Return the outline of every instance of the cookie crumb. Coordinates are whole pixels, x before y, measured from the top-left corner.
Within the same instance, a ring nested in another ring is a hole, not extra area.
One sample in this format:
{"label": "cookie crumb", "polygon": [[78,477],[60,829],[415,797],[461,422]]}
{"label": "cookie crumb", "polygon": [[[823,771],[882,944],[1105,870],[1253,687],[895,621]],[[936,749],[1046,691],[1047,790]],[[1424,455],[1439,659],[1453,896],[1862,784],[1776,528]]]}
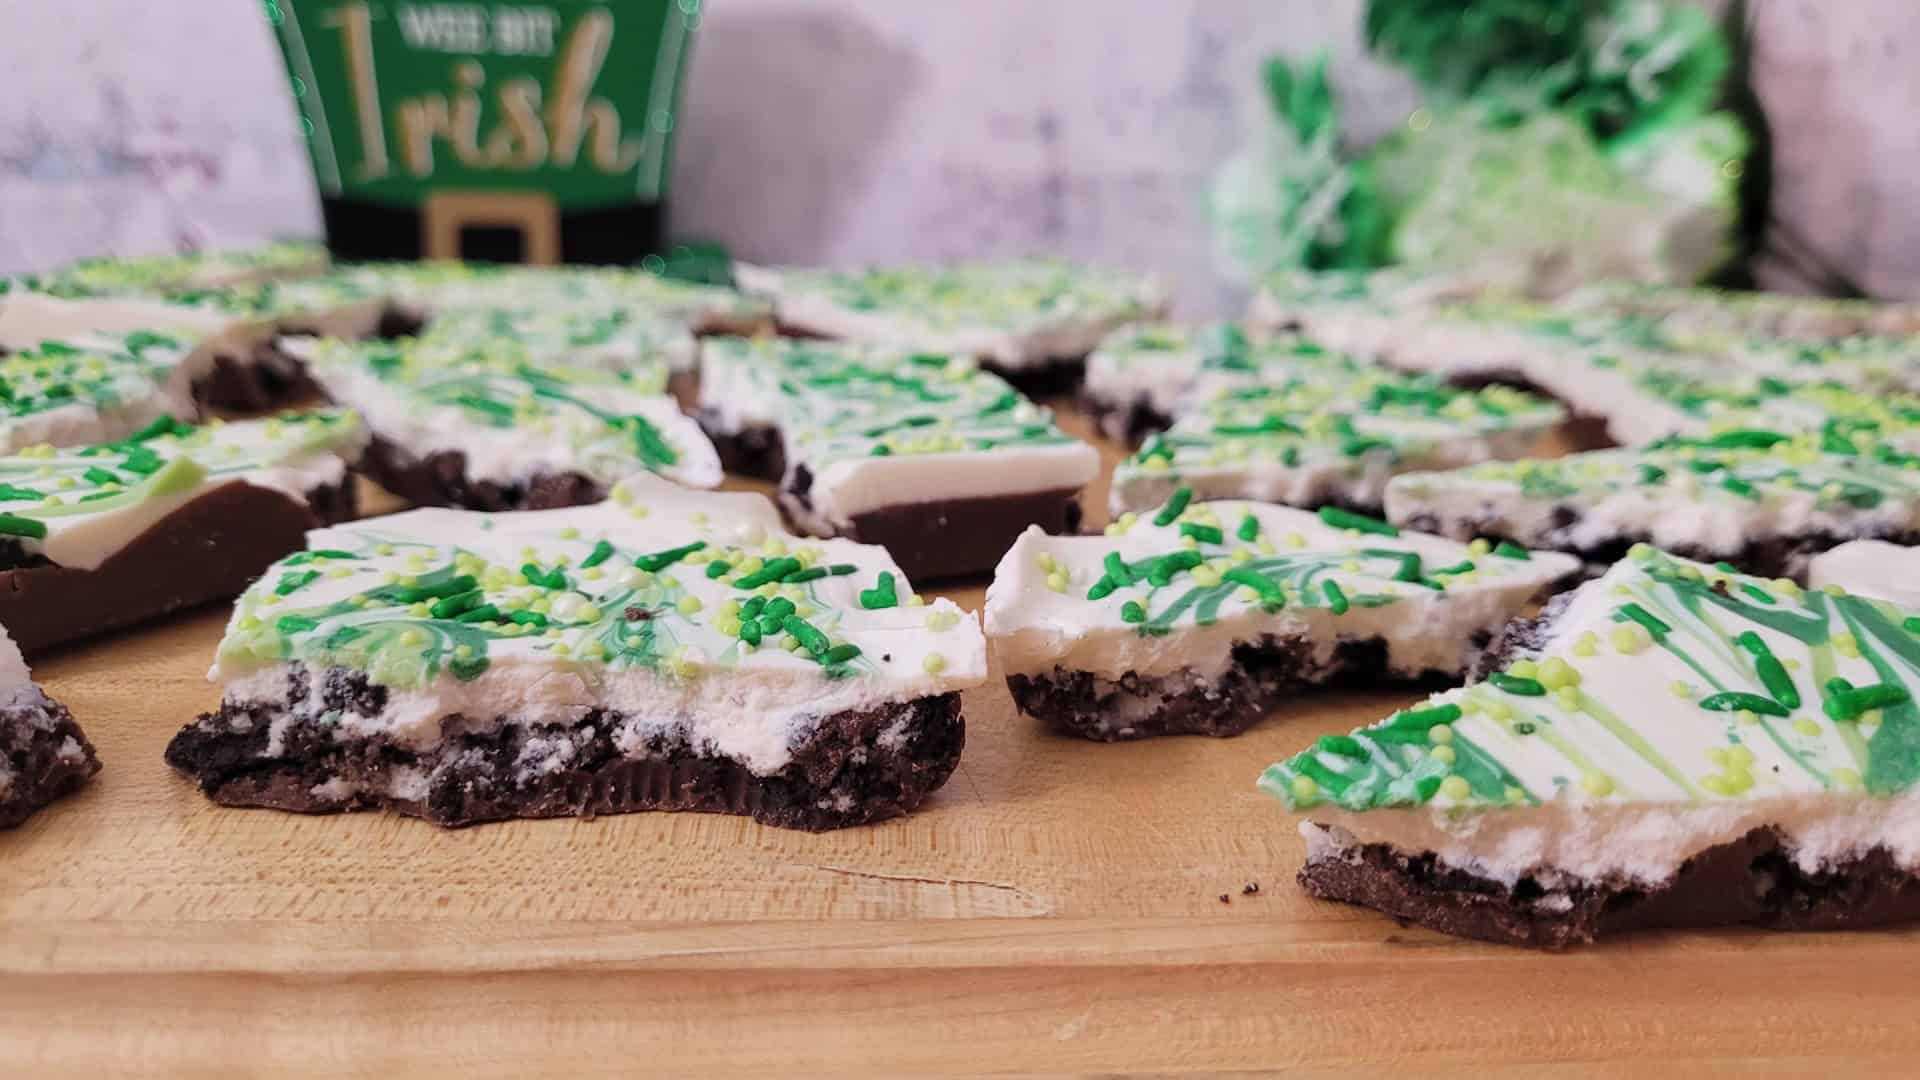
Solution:
{"label": "cookie crumb", "polygon": [[1260,891],[1260,885],[1256,882],[1249,882],[1242,888],[1242,895],[1257,895]]}
{"label": "cookie crumb", "polygon": [[1222,893],[1218,898],[1220,903],[1225,904],[1230,904],[1230,898],[1228,894]]}

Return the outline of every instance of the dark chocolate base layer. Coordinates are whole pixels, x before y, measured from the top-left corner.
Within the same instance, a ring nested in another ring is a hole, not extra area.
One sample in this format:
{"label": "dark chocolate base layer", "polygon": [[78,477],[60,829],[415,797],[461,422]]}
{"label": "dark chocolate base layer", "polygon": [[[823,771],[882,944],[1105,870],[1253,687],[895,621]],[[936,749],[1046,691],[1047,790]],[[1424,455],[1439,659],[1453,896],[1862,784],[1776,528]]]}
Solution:
{"label": "dark chocolate base layer", "polygon": [[[336,738],[337,728],[309,718],[330,709],[370,716],[385,706],[385,692],[356,673],[328,670],[318,691],[325,708],[298,708],[310,693],[308,672],[296,670],[290,677],[289,705],[225,705],[178,732],[166,750],[167,763],[196,782],[209,798],[226,805],[321,813],[384,808],[453,828],[515,818],[582,817],[655,810],[736,813],[769,825],[817,831],[869,823],[911,812],[952,775],[965,742],[959,694],[940,695],[828,716],[792,751],[792,762],[773,775],[756,775],[735,760],[703,753],[679,736],[655,736],[642,747],[622,750],[613,740],[624,714],[595,710],[571,727],[528,727],[507,723],[486,732],[466,731],[462,716],[442,718],[443,741],[431,751],[415,752],[382,738]],[[563,757],[560,767],[540,770],[526,761]],[[267,749],[279,723],[276,753]],[[415,778],[395,793],[395,780]]]}
{"label": "dark chocolate base layer", "polygon": [[383,489],[416,505],[491,511],[550,509],[593,504],[605,500],[608,490],[601,484],[579,473],[540,474],[525,483],[511,484],[472,480],[467,476],[465,454],[444,450],[419,459],[383,437],[375,434],[356,468]]}
{"label": "dark chocolate base layer", "polygon": [[250,349],[251,356],[225,352],[216,356],[212,370],[193,385],[192,391],[197,403],[204,407],[236,413],[255,413],[276,411],[320,398],[321,391],[298,360],[278,350],[270,343],[240,347]]}
{"label": "dark chocolate base layer", "polygon": [[[1237,642],[1231,651],[1232,664],[1222,675],[1206,678],[1183,674],[1144,678],[1130,673],[1117,681],[1059,668],[1046,675],[1009,675],[1007,684],[1020,710],[1063,733],[1110,743],[1166,735],[1234,736],[1248,730],[1272,709],[1305,689],[1415,684],[1457,676],[1459,672],[1396,673],[1390,669],[1384,639],[1340,639],[1329,661],[1315,661],[1313,643],[1304,638],[1281,639],[1268,635],[1255,642]],[[1484,648],[1487,635],[1481,631],[1471,645]]]}
{"label": "dark chocolate base layer", "polygon": [[[886,548],[910,580],[919,582],[990,573],[1021,533],[1034,524],[1055,535],[1078,533],[1083,517],[1077,491],[1058,490],[1038,493],[934,501],[886,508],[855,516],[838,536]],[[784,445],[776,428],[760,425],[733,431],[722,430],[710,411],[699,416],[727,471],[777,481],[785,475]],[[781,499],[810,510],[811,472],[802,464],[787,478]]]}
{"label": "dark chocolate base layer", "polygon": [[928,582],[990,573],[1027,527],[1038,526],[1050,535],[1070,535],[1079,532],[1083,514],[1076,490],[1057,490],[1027,494],[942,500],[883,508],[854,516],[840,535],[856,542],[884,546],[911,582]]}
{"label": "dark chocolate base layer", "polygon": [[[1747,574],[1772,578],[1789,577],[1804,584],[1810,558],[1852,540],[1880,539],[1903,545],[1920,544],[1920,532],[1865,530],[1847,536],[1824,532],[1746,538],[1740,549],[1730,552],[1686,544],[1662,545],[1664,551],[1689,559],[1709,563],[1725,561]],[[1576,543],[1570,537],[1581,519],[1578,509],[1562,505],[1553,511],[1553,528],[1542,536],[1518,538],[1508,534],[1494,516],[1444,519],[1432,513],[1416,513],[1394,523],[1403,529],[1432,533],[1463,541],[1481,537],[1493,541],[1506,540],[1535,550],[1554,550],[1573,555],[1592,566],[1604,568],[1622,559],[1636,543],[1653,543],[1651,535],[1617,534],[1600,543]]]}
{"label": "dark chocolate base layer", "polygon": [[0,620],[29,657],[49,647],[117,630],[164,615],[237,596],[276,560],[304,548],[307,530],[352,518],[356,506],[351,483],[316,488],[305,503],[272,489],[235,482],[190,501],[90,571],[60,567],[38,557],[24,557],[17,543],[0,546]]}
{"label": "dark chocolate base layer", "polygon": [[13,704],[0,708],[0,757],[12,773],[12,782],[0,796],[0,829],[14,828],[47,804],[79,788],[101,769],[95,750],[66,708],[32,689]]}
{"label": "dark chocolate base layer", "polygon": [[1813,875],[1799,869],[1777,830],[1763,827],[1733,842],[1706,849],[1685,862],[1670,881],[1656,887],[1631,882],[1588,884],[1552,889],[1529,877],[1511,886],[1441,865],[1433,853],[1408,855],[1383,844],[1365,845],[1310,860],[1297,875],[1302,888],[1316,897],[1361,905],[1450,935],[1553,950],[1636,929],[1751,925],[1783,930],[1854,929],[1920,919],[1920,875],[1898,867],[1883,847]]}
{"label": "dark chocolate base layer", "polygon": [[1098,429],[1109,439],[1130,446],[1137,445],[1150,435],[1167,430],[1174,423],[1174,418],[1155,408],[1145,396],[1137,397],[1125,403],[1096,398],[1083,390],[1078,396],[1079,407],[1093,418]]}
{"label": "dark chocolate base layer", "polygon": [[1051,357],[1037,364],[1016,368],[1005,367],[992,361],[982,361],[981,367],[1003,378],[1018,391],[1029,398],[1055,397],[1074,393],[1084,381],[1086,357]]}

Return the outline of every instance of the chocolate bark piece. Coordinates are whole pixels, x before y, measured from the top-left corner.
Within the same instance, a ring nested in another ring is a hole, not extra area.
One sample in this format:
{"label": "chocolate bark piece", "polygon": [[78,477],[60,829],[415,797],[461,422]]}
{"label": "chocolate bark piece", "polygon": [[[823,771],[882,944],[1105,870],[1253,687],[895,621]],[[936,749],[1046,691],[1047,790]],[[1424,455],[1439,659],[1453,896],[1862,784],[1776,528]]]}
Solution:
{"label": "chocolate bark piece", "polygon": [[1652,447],[1578,454],[1558,458],[1487,464],[1446,472],[1403,474],[1387,486],[1387,517],[1398,524],[1460,539],[1480,537],[1508,540],[1525,547],[1564,551],[1604,567],[1619,559],[1636,543],[1655,543],[1670,553],[1705,562],[1726,562],[1748,573],[1804,581],[1809,557],[1855,539],[1920,540],[1920,458],[1873,438],[1871,429],[1849,434],[1843,428],[1799,436],[1735,428],[1707,440],[1666,440]]}
{"label": "chocolate bark piece", "polygon": [[29,682],[0,697],[0,829],[16,827],[48,803],[75,790],[101,769],[94,748],[68,711]]}
{"label": "chocolate bark piece", "polygon": [[1835,929],[1920,918],[1920,871],[1907,838],[1920,772],[1911,748],[1920,723],[1920,618],[1888,601],[1833,588],[1810,593],[1789,582],[1742,575],[1641,547],[1603,576],[1503,631],[1476,664],[1471,683],[1345,735],[1330,735],[1265,772],[1259,786],[1304,815],[1308,858],[1299,880],[1314,895],[1364,904],[1447,933],[1553,949],[1643,927],[1747,924],[1792,929]]}
{"label": "chocolate bark piece", "polygon": [[240,597],[217,654],[213,677],[226,686],[220,711],[203,716],[176,740],[170,759],[220,801],[312,811],[384,806],[454,826],[516,816],[586,815],[658,808],[737,812],[797,828],[835,827],[905,812],[946,779],[963,742],[958,693],[985,680],[988,665],[978,625],[948,600],[922,601],[884,550],[837,539],[813,544],[780,532],[777,510],[757,494],[697,492],[639,473],[592,507],[500,514],[423,509],[310,533],[307,550],[287,558]]}
{"label": "chocolate bark piece", "polygon": [[[228,703],[179,732],[167,747],[166,760],[222,805],[323,813],[384,808],[452,828],[517,818],[584,817],[657,810],[732,813],[774,826],[819,831],[870,823],[910,813],[948,780],[966,741],[958,694],[949,693],[828,716],[796,747],[789,765],[772,775],[756,775],[735,760],[702,751],[683,739],[656,736],[637,746],[617,747],[611,734],[632,717],[596,709],[568,728],[507,723],[493,731],[450,736],[429,752],[415,752],[380,737],[343,739],[311,710],[293,709],[306,693],[302,684],[285,707]],[[325,707],[352,711],[385,697],[360,674],[333,668],[323,674]],[[565,744],[565,766],[546,770],[527,763]],[[460,728],[460,716],[442,718],[449,731]]]}
{"label": "chocolate bark piece", "polygon": [[1920,875],[1900,867],[1882,846],[1812,874],[1798,866],[1777,828],[1758,828],[1734,842],[1712,846],[1690,857],[1670,879],[1656,886],[1625,880],[1564,886],[1527,878],[1508,884],[1443,865],[1430,853],[1407,855],[1378,843],[1311,857],[1297,876],[1303,889],[1316,897],[1366,906],[1443,933],[1506,944],[1559,949],[1634,930],[1748,925],[1778,930],[1832,930],[1859,929],[1920,919]]}
{"label": "chocolate bark piece", "polygon": [[0,547],[0,621],[9,628],[25,654],[32,655],[62,643],[80,640],[238,595],[275,561],[303,547],[307,530],[354,516],[355,498],[351,484],[327,485],[311,491],[305,503],[282,492],[241,482],[222,485],[192,500],[146,530],[93,570],[71,569],[23,553],[17,543]]}
{"label": "chocolate bark piece", "polygon": [[1197,503],[1184,491],[1155,515],[1121,518],[1101,536],[1053,537],[1032,529],[1018,539],[996,569],[985,610],[986,627],[1020,710],[1061,731],[1105,742],[1172,734],[1234,735],[1251,727],[1274,706],[1312,688],[1420,682],[1460,676],[1500,626],[1578,567],[1568,556],[1473,548],[1435,537],[1399,533],[1384,522],[1329,508],[1317,513],[1253,502]]}
{"label": "chocolate bark piece", "polygon": [[574,472],[537,474],[526,480],[510,483],[473,479],[467,475],[465,455],[457,451],[441,451],[417,459],[384,437],[374,436],[357,468],[383,489],[416,505],[495,511],[548,509],[592,504],[606,498],[607,488],[588,477]]}
{"label": "chocolate bark piece", "polygon": [[1060,429],[1049,412],[965,356],[918,354],[832,343],[722,339],[707,344],[698,418],[732,469],[781,481],[781,508],[805,532],[888,546],[910,576],[932,580],[988,571],[1022,529],[1035,524],[1056,531],[1077,531],[1081,512],[1076,492],[1098,472],[1098,454]]}

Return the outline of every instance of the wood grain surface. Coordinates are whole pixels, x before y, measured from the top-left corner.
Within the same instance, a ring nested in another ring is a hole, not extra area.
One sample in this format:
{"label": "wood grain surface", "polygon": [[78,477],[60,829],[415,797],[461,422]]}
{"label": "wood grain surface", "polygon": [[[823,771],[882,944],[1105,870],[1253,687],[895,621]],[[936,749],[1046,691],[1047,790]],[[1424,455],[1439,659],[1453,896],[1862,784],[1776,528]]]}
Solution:
{"label": "wood grain surface", "polygon": [[[1914,1074],[1920,1038],[1920,930],[1817,936],[1737,931],[1643,936],[1560,956],[1454,941],[1371,913],[1306,899],[1291,882],[1303,854],[1292,819],[1252,787],[1260,768],[1319,734],[1347,729],[1412,699],[1405,691],[1307,697],[1235,740],[1173,739],[1109,747],[1054,737],[1017,715],[998,681],[967,698],[968,749],[953,780],[917,815],[878,826],[810,836],[720,816],[652,814],[579,821],[518,822],[454,831],[385,815],[305,817],[213,807],[161,763],[166,739],[218,695],[204,677],[225,613],[210,610],[69,651],[38,664],[39,679],[71,708],[97,744],[106,770],[82,793],[0,839],[0,1075],[695,1075],[902,1072],[1149,1073],[1292,1069],[1332,1074],[1605,1075],[1683,1065],[1694,1075]],[[948,593],[977,608],[979,586]]]}

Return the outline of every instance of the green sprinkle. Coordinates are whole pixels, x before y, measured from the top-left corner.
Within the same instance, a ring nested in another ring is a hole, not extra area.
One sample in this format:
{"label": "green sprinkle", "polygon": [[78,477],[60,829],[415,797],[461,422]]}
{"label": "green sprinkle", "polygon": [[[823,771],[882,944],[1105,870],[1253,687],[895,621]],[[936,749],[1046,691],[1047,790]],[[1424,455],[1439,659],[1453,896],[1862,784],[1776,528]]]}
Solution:
{"label": "green sprinkle", "polygon": [[1723,477],[1721,486],[1726,490],[1747,499],[1756,500],[1760,497],[1755,488],[1748,482],[1729,472]]}
{"label": "green sprinkle", "polygon": [[1349,600],[1336,582],[1329,580],[1323,583],[1322,587],[1327,603],[1327,607],[1334,615],[1343,615],[1349,611]]}
{"label": "green sprinkle", "polygon": [[1531,555],[1526,549],[1510,542],[1502,540],[1492,549],[1492,553],[1498,556],[1510,559],[1524,561],[1530,561]]}
{"label": "green sprinkle", "polygon": [[615,552],[613,545],[605,539],[597,542],[590,553],[580,564],[581,568],[588,569],[601,565],[610,559]]}
{"label": "green sprinkle", "polygon": [[1174,522],[1185,511],[1193,496],[1192,489],[1182,486],[1175,491],[1153,520],[1155,525],[1164,527]]}
{"label": "green sprinkle", "polygon": [[436,619],[451,619],[479,605],[484,599],[484,592],[480,589],[474,589],[469,591],[440,599],[433,604],[430,609],[431,616]]}
{"label": "green sprinkle", "polygon": [[1836,721],[1851,721],[1870,710],[1887,708],[1904,704],[1912,700],[1911,695],[1906,689],[1898,685],[1881,683],[1842,691],[1832,695],[1823,702],[1823,710]]}
{"label": "green sprinkle", "polygon": [[320,572],[315,570],[304,571],[284,574],[275,588],[275,594],[282,596],[286,596],[310,584],[321,576]]}
{"label": "green sprinkle", "polygon": [[1131,569],[1118,552],[1110,552],[1104,557],[1103,564],[1107,578],[1112,580],[1118,586],[1133,584],[1136,579]]}
{"label": "green sprinkle", "polygon": [[1642,626],[1657,642],[1671,632],[1671,627],[1666,623],[1637,603],[1629,602],[1618,609],[1615,615],[1615,621],[1632,621]]}
{"label": "green sprinkle", "polygon": [[1170,584],[1174,576],[1200,565],[1205,559],[1196,551],[1178,551],[1158,558],[1148,570],[1147,577],[1149,583],[1157,587]]}
{"label": "green sprinkle", "polygon": [[1390,726],[1396,728],[1414,729],[1424,731],[1436,725],[1456,723],[1464,713],[1458,705],[1447,704],[1426,708],[1402,712],[1392,719]]}
{"label": "green sprinkle", "polygon": [[42,539],[48,534],[48,527],[44,522],[34,519],[6,513],[0,513],[0,535],[22,537],[32,539]]}
{"label": "green sprinkle", "polygon": [[1323,735],[1316,742],[1316,748],[1322,752],[1363,761],[1368,759],[1369,755],[1365,748],[1354,737],[1341,735]]}
{"label": "green sprinkle", "polygon": [[785,584],[802,584],[828,577],[828,570],[823,567],[810,567],[788,574],[781,581]]}
{"label": "green sprinkle", "polygon": [[1663,481],[1667,475],[1666,471],[1656,466],[1649,464],[1642,464],[1638,466],[1639,482],[1644,485],[1654,485]]}
{"label": "green sprinkle", "polygon": [[832,576],[846,576],[857,572],[858,567],[854,564],[843,563],[841,564],[834,564],[827,567],[827,572]]}
{"label": "green sprinkle", "polygon": [[287,636],[316,629],[320,625],[318,620],[310,617],[297,615],[283,615],[276,622],[276,629],[282,635]]}
{"label": "green sprinkle", "polygon": [[1431,801],[1438,792],[1442,783],[1442,778],[1438,776],[1428,776],[1416,782],[1415,787],[1415,793],[1418,800],[1423,804]]}
{"label": "green sprinkle", "polygon": [[1743,582],[1740,589],[1752,599],[1760,603],[1772,605],[1777,603],[1776,598],[1765,589],[1750,582]]}
{"label": "green sprinkle", "polygon": [[730,564],[723,560],[715,560],[706,565],[705,576],[709,579],[717,579],[723,576],[731,569]]}
{"label": "green sprinkle", "polygon": [[1455,575],[1472,571],[1476,568],[1472,559],[1466,559],[1458,563],[1446,567],[1436,568],[1431,571],[1431,575],[1436,576],[1449,575]]}
{"label": "green sprinkle", "polygon": [[1236,566],[1222,574],[1222,580],[1245,586],[1256,591],[1264,602],[1284,604],[1284,594],[1279,586],[1264,575],[1258,572],[1243,566]]}
{"label": "green sprinkle", "polygon": [[1920,635],[1920,616],[1914,616],[1905,618],[1902,624],[1903,628],[1910,633]]}
{"label": "green sprinkle", "polygon": [[474,680],[486,671],[491,661],[483,654],[466,658],[455,657],[448,663],[448,670],[457,680],[465,682]]}
{"label": "green sprinkle", "polygon": [[1093,601],[1101,600],[1112,594],[1118,587],[1110,577],[1103,576],[1090,587],[1086,595],[1088,600]]}
{"label": "green sprinkle", "polygon": [[1409,552],[1400,557],[1399,565],[1393,576],[1393,580],[1404,582],[1422,582],[1422,559],[1417,553]]}
{"label": "green sprinkle", "polygon": [[104,486],[122,483],[121,479],[117,474],[97,466],[90,466],[84,471],[83,476],[87,481],[99,486]]}
{"label": "green sprinkle", "polygon": [[830,649],[821,656],[821,662],[829,665],[845,663],[861,655],[861,649],[857,646],[850,643],[845,643]]}
{"label": "green sprinkle", "polygon": [[1201,543],[1218,544],[1223,543],[1224,535],[1221,529],[1215,526],[1201,525],[1189,522],[1181,525],[1180,531],[1183,536],[1189,536]]}
{"label": "green sprinkle", "polygon": [[642,556],[633,564],[638,568],[648,572],[657,572],[675,564],[690,555],[707,547],[706,541],[695,541],[686,545]]}
{"label": "green sprinkle", "polygon": [[797,607],[794,602],[784,597],[775,597],[767,603],[761,612],[761,617],[773,619],[777,624],[797,611]]}
{"label": "green sprinkle", "polygon": [[781,628],[796,639],[811,653],[818,657],[826,653],[831,647],[830,638],[804,619],[794,614],[789,614],[781,620]]}
{"label": "green sprinkle", "polygon": [[493,604],[483,604],[462,612],[454,617],[455,622],[470,624],[501,620],[501,611]]}
{"label": "green sprinkle", "polygon": [[1773,699],[1754,694],[1737,692],[1715,693],[1699,702],[1700,707],[1709,711],[1722,712],[1734,712],[1745,710],[1766,716],[1781,717],[1789,716],[1789,709]]}
{"label": "green sprinkle", "polygon": [[1249,513],[1244,515],[1236,531],[1236,535],[1241,541],[1251,543],[1258,538],[1260,531],[1259,520],[1253,515]]}
{"label": "green sprinkle", "polygon": [[452,398],[455,404],[496,419],[511,420],[514,415],[514,409],[511,405],[493,400],[474,393],[462,393]]}
{"label": "green sprinkle", "polygon": [[898,603],[893,573],[882,571],[879,576],[875,588],[860,591],[858,598],[861,608],[868,610],[878,610],[896,607]]}
{"label": "green sprinkle", "polygon": [[1744,429],[1724,432],[1708,440],[1703,444],[1709,447],[1721,449],[1766,449],[1788,440],[1789,435],[1769,430]]}
{"label": "green sprinkle", "polygon": [[1396,537],[1400,535],[1400,530],[1385,521],[1365,515],[1355,513],[1331,506],[1319,508],[1317,513],[1321,521],[1330,527],[1341,529],[1348,529],[1378,535]]}
{"label": "green sprinkle", "polygon": [[1536,679],[1502,673],[1495,673],[1489,676],[1488,682],[1501,691],[1512,695],[1530,697],[1537,697],[1546,695],[1546,687]]}
{"label": "green sprinkle", "polygon": [[45,497],[44,493],[32,489],[5,483],[0,483],[0,501],[39,501]]}
{"label": "green sprinkle", "polygon": [[546,628],[549,624],[549,619],[544,615],[536,612],[525,610],[520,610],[512,613],[509,617],[509,621],[515,624],[540,628]]}
{"label": "green sprinkle", "polygon": [[560,570],[546,571],[532,563],[522,565],[521,572],[531,584],[552,590],[562,590],[570,587],[567,577]]}
{"label": "green sprinkle", "polygon": [[757,647],[763,639],[763,633],[757,620],[743,619],[738,637],[747,644]]}
{"label": "green sprinkle", "polygon": [[470,575],[458,575],[436,585],[400,588],[393,595],[393,601],[402,604],[411,604],[429,600],[435,600],[465,592],[476,587],[477,579]]}
{"label": "green sprinkle", "polygon": [[1138,602],[1129,600],[1123,604],[1120,613],[1124,622],[1136,624],[1144,622],[1148,614]]}
{"label": "green sprinkle", "polygon": [[733,583],[735,588],[744,589],[752,589],[783,580],[787,575],[804,568],[798,559],[790,557],[780,557],[767,561],[758,571],[740,578]]}

